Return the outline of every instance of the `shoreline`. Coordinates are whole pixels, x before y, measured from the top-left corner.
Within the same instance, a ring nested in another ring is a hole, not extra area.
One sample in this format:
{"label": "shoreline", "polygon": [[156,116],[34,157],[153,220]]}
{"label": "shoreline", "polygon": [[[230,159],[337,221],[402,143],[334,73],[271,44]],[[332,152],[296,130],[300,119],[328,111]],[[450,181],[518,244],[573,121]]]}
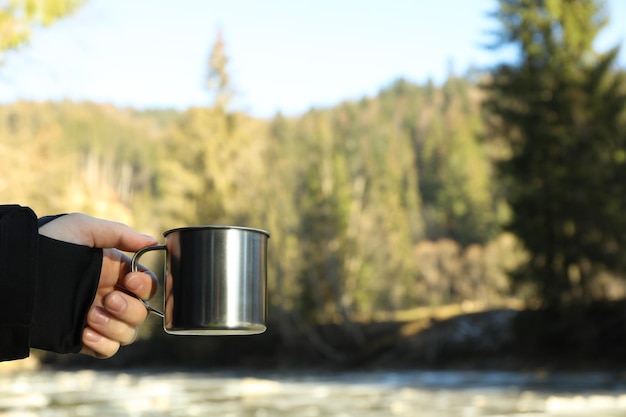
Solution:
{"label": "shoreline", "polygon": [[286,339],[278,330],[279,326],[270,323],[267,332],[258,336],[218,337],[171,336],[160,332],[122,348],[112,359],[100,360],[81,355],[60,355],[39,351],[33,352],[29,360],[0,363],[0,370],[22,367],[26,369],[158,369],[229,370],[244,369],[264,371],[303,370],[344,371],[375,370],[428,370],[544,372],[562,371],[577,372],[626,372],[626,304],[619,302],[564,310],[528,310],[500,309],[458,315],[440,320],[434,319],[364,323],[351,323],[351,332],[338,323],[304,329]]}

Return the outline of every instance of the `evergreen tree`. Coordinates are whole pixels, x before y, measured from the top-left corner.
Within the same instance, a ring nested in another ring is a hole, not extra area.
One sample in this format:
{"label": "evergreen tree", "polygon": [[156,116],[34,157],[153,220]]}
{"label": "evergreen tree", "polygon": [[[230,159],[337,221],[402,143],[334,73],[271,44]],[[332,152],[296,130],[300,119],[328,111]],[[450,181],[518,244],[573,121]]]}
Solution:
{"label": "evergreen tree", "polygon": [[265,122],[253,119],[245,114],[226,111],[232,94],[229,71],[227,67],[228,61],[221,32],[219,31],[208,62],[206,86],[213,95],[213,106],[190,108],[180,116],[171,131],[163,161],[160,188],[161,195],[173,200],[164,210],[163,216],[168,224],[210,224],[221,223],[246,225],[251,221],[258,221],[259,215],[249,203],[258,197],[257,188],[249,185],[254,178],[262,178],[265,169],[263,155],[266,144],[267,127]]}
{"label": "evergreen tree", "polygon": [[212,48],[212,51],[208,61],[208,71],[206,79],[206,86],[208,90],[213,96],[213,105],[218,109],[226,110],[233,95],[229,72],[227,67],[229,59],[225,51],[225,45],[221,31],[218,31],[216,39]]}
{"label": "evergreen tree", "polygon": [[484,150],[480,143],[479,139],[484,132],[478,106],[470,104],[469,92],[472,88],[471,84],[462,78],[450,77],[441,89],[441,102],[431,102],[430,107],[436,107],[438,111],[431,115],[423,134],[416,143],[416,147],[421,170],[420,189],[424,203],[424,211],[427,222],[428,238],[435,240],[441,238],[451,238],[464,246],[474,243],[484,243],[494,235],[496,227],[496,217],[493,209],[494,203],[491,192],[490,166]]}
{"label": "evergreen tree", "polygon": [[517,282],[529,282],[536,285],[544,302],[549,305],[588,300],[590,284],[599,271],[622,271],[626,245],[626,223],[624,213],[626,209],[626,140],[622,118],[626,107],[623,74],[617,73],[614,67],[617,48],[605,53],[596,53],[593,49],[594,39],[607,22],[601,3],[594,0],[501,0],[495,16],[501,24],[494,47],[513,45],[519,49],[519,62],[497,66],[486,86],[489,95],[485,108],[494,116],[493,125],[509,145],[509,155],[499,165],[499,170],[514,217],[507,228],[522,239],[531,260],[513,276]]}

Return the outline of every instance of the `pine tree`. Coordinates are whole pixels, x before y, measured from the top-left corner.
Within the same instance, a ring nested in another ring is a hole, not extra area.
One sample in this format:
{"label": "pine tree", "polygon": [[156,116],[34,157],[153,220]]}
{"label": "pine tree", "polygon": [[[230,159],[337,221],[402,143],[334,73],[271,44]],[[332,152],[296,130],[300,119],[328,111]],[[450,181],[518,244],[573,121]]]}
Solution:
{"label": "pine tree", "polygon": [[233,95],[229,72],[227,67],[229,59],[225,51],[225,43],[221,31],[218,31],[216,39],[213,45],[211,54],[208,61],[208,73],[206,79],[206,86],[208,90],[213,96],[213,103],[215,107],[222,110],[226,110]]}
{"label": "pine tree", "polygon": [[601,270],[622,271],[626,245],[626,222],[623,214],[626,207],[626,140],[622,118],[626,107],[623,75],[614,69],[617,47],[606,53],[596,53],[593,48],[594,39],[607,22],[601,3],[593,0],[499,0],[499,10],[494,14],[501,25],[494,48],[513,44],[519,51],[519,62],[497,66],[486,86],[489,96],[485,107],[494,118],[492,125],[508,145],[510,155],[499,163],[499,173],[514,217],[507,228],[520,237],[530,255],[530,261],[513,276],[518,283],[529,282],[536,286],[544,303],[550,305],[589,300],[589,291],[593,279]]}

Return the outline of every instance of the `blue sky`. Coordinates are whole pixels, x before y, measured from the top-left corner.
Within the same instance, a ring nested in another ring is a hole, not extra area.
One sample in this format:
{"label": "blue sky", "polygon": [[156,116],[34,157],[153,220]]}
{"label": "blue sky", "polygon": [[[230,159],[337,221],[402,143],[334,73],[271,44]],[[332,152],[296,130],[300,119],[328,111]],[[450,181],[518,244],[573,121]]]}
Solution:
{"label": "blue sky", "polygon": [[[30,44],[10,56],[0,70],[0,101],[65,99],[107,102],[120,106],[184,108],[211,102],[203,86],[208,56],[218,30],[222,31],[230,61],[229,68],[237,93],[235,107],[259,117],[269,117],[279,110],[287,114],[298,114],[313,106],[328,106],[343,100],[375,94],[379,89],[401,76],[416,82],[443,81],[450,70],[463,74],[470,66],[485,67],[507,57],[485,50],[482,45],[490,38],[485,33],[496,24],[485,15],[495,7],[496,0],[315,0],[88,0],[86,5],[75,14],[48,28],[36,31]],[[626,0],[609,0],[607,4],[612,22],[599,39],[597,47],[602,50],[617,44],[626,44]],[[620,55],[619,65],[626,68],[626,49]]]}

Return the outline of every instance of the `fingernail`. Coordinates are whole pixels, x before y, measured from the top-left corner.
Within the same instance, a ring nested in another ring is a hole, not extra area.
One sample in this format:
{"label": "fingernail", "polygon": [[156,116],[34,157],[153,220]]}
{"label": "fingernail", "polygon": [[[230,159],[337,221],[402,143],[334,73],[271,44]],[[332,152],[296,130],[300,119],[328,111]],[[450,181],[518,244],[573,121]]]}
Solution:
{"label": "fingernail", "polygon": [[83,338],[87,341],[96,343],[102,340],[102,336],[98,333],[96,332],[91,329],[88,328],[84,330],[83,334]]}
{"label": "fingernail", "polygon": [[97,308],[94,308],[91,313],[90,318],[91,321],[95,324],[101,325],[105,325],[109,322],[110,318],[102,311]]}
{"label": "fingernail", "polygon": [[139,292],[143,287],[143,281],[140,277],[133,275],[132,275],[126,280],[125,287],[125,288],[135,293]]}
{"label": "fingernail", "polygon": [[123,297],[119,294],[114,293],[109,297],[108,297],[106,301],[106,305],[108,309],[118,313],[121,313],[126,307],[126,302]]}

